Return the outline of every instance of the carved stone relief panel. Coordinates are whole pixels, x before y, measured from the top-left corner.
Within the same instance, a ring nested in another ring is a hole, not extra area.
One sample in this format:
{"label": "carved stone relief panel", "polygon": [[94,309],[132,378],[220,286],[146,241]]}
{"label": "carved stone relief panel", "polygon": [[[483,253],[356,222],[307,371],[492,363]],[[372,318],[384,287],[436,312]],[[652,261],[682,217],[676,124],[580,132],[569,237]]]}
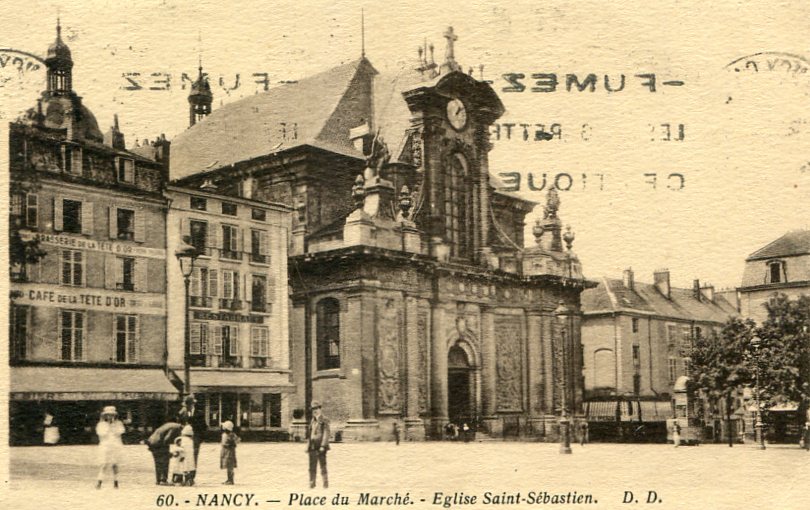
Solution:
{"label": "carved stone relief panel", "polygon": [[428,413],[428,376],[430,369],[428,362],[427,354],[429,346],[428,310],[420,309],[418,313],[417,326],[418,350],[419,354],[418,359],[418,366],[417,368],[419,376],[418,392],[419,398],[419,414]]}
{"label": "carved stone relief panel", "polygon": [[502,317],[495,318],[496,367],[497,377],[496,387],[497,401],[497,411],[502,412],[518,412],[523,411],[523,337],[520,317]]}
{"label": "carved stone relief panel", "polygon": [[396,302],[392,299],[386,299],[378,305],[377,321],[378,357],[378,412],[385,414],[401,412],[402,407],[400,370],[401,362],[401,350],[400,333],[402,329],[401,319]]}

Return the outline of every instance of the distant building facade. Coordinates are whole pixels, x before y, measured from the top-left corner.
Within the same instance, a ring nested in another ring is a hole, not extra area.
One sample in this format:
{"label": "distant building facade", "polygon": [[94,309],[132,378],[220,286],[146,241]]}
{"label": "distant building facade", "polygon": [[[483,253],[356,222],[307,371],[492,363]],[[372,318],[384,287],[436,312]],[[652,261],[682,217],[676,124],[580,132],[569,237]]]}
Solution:
{"label": "distant building facade", "polygon": [[810,230],[797,230],[785,234],[747,257],[741,285],[738,289],[741,315],[754,320],[760,325],[768,317],[766,305],[776,294],[783,294],[790,298],[796,298],[802,295],[810,295]]}
{"label": "distant building facade", "polygon": [[179,378],[183,378],[185,311],[184,281],[179,262],[173,255],[183,239],[197,249],[199,254],[190,277],[189,324],[190,334],[191,388],[200,409],[204,409],[209,427],[218,431],[225,420],[230,420],[241,429],[242,436],[257,438],[272,437],[289,426],[291,393],[295,389],[290,379],[287,268],[291,210],[287,207],[234,197],[223,197],[208,185],[201,189],[192,189],[169,185],[166,192],[170,204],[167,223],[168,251],[168,343],[169,365]]}
{"label": "distant building facade", "polygon": [[[102,405],[115,404],[131,428],[145,430],[164,417],[165,401],[177,398],[177,392],[165,376],[166,292],[165,199],[161,192],[167,166],[168,146],[156,141],[156,160],[126,150],[116,121],[106,136],[102,134],[94,117],[72,88],[72,57],[57,28],[57,38],[47,53],[47,86],[36,106],[10,125],[11,243],[18,263],[11,267],[11,294],[9,335],[10,357],[10,431],[13,444],[42,441],[30,435],[41,429],[43,416],[48,412],[61,428],[62,441],[87,441]],[[31,255],[40,249],[42,257]]]}
{"label": "distant building facade", "polygon": [[663,423],[672,414],[670,400],[674,386],[680,377],[689,375],[687,354],[694,339],[719,332],[725,322],[736,313],[736,307],[714,291],[712,286],[701,286],[697,279],[692,289],[671,288],[669,270],[655,271],[653,284],[637,282],[633,271],[628,268],[621,279],[602,278],[597,287],[583,292],[583,322],[584,386],[589,420],[598,421],[653,422]]}
{"label": "distant building facade", "polygon": [[[302,417],[310,399],[320,400],[336,431],[346,440],[392,439],[393,421],[403,422],[406,439],[439,438],[448,422],[468,422],[491,435],[556,438],[558,418],[563,409],[574,416],[582,413],[579,293],[589,285],[571,248],[573,233],[563,234],[556,189],[550,192],[542,220],[535,227],[536,243],[524,246],[525,217],[536,204],[504,192],[490,174],[488,128],[505,110],[492,86],[462,71],[453,54],[454,33],[449,29],[446,61],[438,65],[425,47],[413,67],[382,77],[365,57],[315,75],[230,104],[201,116],[204,93],[190,102],[194,125],[174,140],[171,173],[180,186],[200,188],[207,180],[229,195],[286,204],[294,209],[290,266],[292,307],[290,312],[291,364],[296,387],[293,410]],[[292,432],[298,436],[307,422],[297,419]]]}

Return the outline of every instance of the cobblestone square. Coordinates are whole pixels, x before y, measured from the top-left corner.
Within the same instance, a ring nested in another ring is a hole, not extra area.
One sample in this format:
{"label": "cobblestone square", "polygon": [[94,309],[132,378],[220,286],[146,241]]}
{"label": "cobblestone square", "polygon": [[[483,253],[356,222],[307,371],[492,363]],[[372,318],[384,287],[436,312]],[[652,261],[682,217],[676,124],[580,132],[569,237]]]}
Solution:
{"label": "cobblestone square", "polygon": [[[335,444],[328,457],[331,488],[308,489],[307,455],[301,443],[244,443],[239,446],[235,486],[223,486],[224,472],[219,469],[219,446],[211,443],[201,446],[197,487],[155,487],[151,456],[144,445],[125,446],[125,460],[120,473],[121,488],[115,492],[106,481],[101,490],[95,490],[96,446],[67,446],[12,448],[10,455],[10,508],[33,508],[52,505],[67,508],[97,508],[101,506],[132,509],[172,506],[181,507],[245,505],[247,498],[236,494],[251,494],[250,505],[271,509],[303,508],[322,505],[302,505],[302,499],[312,503],[325,495],[324,506],[332,509],[335,495],[348,496],[349,508],[360,507],[360,495],[368,492],[368,503],[390,497],[390,508],[610,508],[628,507],[623,501],[628,490],[638,502],[629,508],[650,506],[662,510],[686,508],[750,508],[795,509],[806,508],[810,478],[810,453],[793,446],[779,445],[760,452],[755,445],[709,445],[675,448],[670,445],[629,445],[603,444],[573,445],[573,455],[560,455],[556,444],[505,442],[447,443],[404,443],[399,446],[386,443]],[[578,495],[584,503],[590,495],[592,504],[575,504]],[[411,504],[398,504],[407,493]],[[232,500],[223,502],[222,494],[231,495]],[[564,505],[551,503],[573,501]]]}

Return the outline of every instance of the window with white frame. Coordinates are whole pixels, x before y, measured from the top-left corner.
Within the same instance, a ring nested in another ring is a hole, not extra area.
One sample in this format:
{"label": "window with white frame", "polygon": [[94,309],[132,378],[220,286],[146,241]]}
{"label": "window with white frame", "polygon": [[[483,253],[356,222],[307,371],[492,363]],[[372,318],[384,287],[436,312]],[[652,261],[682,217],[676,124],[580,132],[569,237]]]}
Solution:
{"label": "window with white frame", "polygon": [[223,324],[223,325],[214,326],[214,354],[223,357],[223,364],[227,365],[235,362],[234,358],[238,357],[240,353],[239,344],[239,330],[238,325]]}
{"label": "window with white frame", "polygon": [[84,286],[84,261],[83,252],[78,250],[62,250],[61,255],[61,281],[62,285],[73,286]]}
{"label": "window with white frame", "polygon": [[679,360],[676,358],[668,358],[668,369],[669,383],[674,384],[677,378],[678,374],[678,368]]}
{"label": "window with white frame", "polygon": [[269,357],[269,328],[256,326],[251,329],[251,357],[264,358]]}
{"label": "window with white frame", "polygon": [[217,275],[217,270],[204,267],[195,267],[192,272],[190,280],[190,300],[192,306],[209,307],[212,305],[211,298],[216,297],[218,288]]}
{"label": "window with white frame", "polygon": [[115,361],[121,363],[133,363],[138,361],[138,317],[135,315],[115,315]]}
{"label": "window with white frame", "polygon": [[222,299],[235,300],[239,299],[239,272],[231,270],[222,270],[222,279],[223,283],[222,288]]}
{"label": "window with white frame", "polygon": [[83,358],[83,348],[85,317],[84,312],[69,310],[60,310],[60,324],[59,328],[61,345],[61,359],[65,361],[81,361]]}
{"label": "window with white frame", "polygon": [[209,328],[207,323],[199,322],[191,322],[189,329],[190,331],[190,344],[189,353],[192,355],[205,355],[209,353]]}
{"label": "window with white frame", "polygon": [[238,227],[231,225],[222,225],[222,258],[239,259],[239,231]]}

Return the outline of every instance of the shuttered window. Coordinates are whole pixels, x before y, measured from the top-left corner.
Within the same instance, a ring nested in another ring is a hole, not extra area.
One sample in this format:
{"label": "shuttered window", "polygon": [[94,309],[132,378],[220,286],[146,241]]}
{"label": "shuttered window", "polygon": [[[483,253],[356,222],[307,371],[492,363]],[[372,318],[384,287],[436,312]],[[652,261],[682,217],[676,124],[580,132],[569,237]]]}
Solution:
{"label": "shuttered window", "polygon": [[138,361],[138,354],[139,350],[138,339],[138,317],[135,315],[115,315],[115,361],[121,363],[134,363]]}

